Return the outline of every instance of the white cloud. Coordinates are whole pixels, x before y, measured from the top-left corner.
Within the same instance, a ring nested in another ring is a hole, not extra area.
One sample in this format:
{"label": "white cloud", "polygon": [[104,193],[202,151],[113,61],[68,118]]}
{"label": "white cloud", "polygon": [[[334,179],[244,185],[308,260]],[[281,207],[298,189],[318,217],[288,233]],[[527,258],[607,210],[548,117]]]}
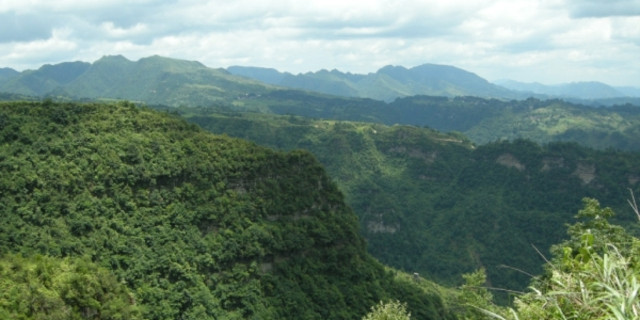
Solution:
{"label": "white cloud", "polygon": [[134,37],[138,36],[142,34],[148,33],[149,29],[147,25],[142,23],[139,23],[129,28],[123,28],[115,26],[113,22],[109,21],[101,24],[100,27],[103,31],[106,37],[110,38],[114,38],[118,39],[119,38]]}
{"label": "white cloud", "polygon": [[640,16],[635,16],[633,17],[628,17],[611,19],[612,32],[611,36],[613,40],[631,43],[635,43],[635,44],[640,46]]}
{"label": "white cloud", "polygon": [[0,66],[37,68],[40,64],[81,59],[89,62],[108,54],[122,54],[133,60],[155,54],[200,61],[212,67],[223,67],[234,64],[274,67],[284,71],[303,72],[324,68],[363,73],[372,72],[387,64],[413,66],[425,63],[453,64],[491,79],[504,78],[552,83],[585,79],[640,86],[640,66],[635,62],[640,54],[640,14],[638,1],[615,0],[608,2],[589,0],[433,0],[365,1],[323,0],[298,1],[288,0],[268,1],[246,0],[231,1],[167,0],[106,0],[90,1],[0,0]]}
{"label": "white cloud", "polygon": [[65,61],[67,57],[73,56],[74,51],[79,47],[75,42],[69,40],[68,38],[71,33],[70,29],[54,29],[50,38],[43,40],[39,40],[27,42],[21,42],[15,43],[13,42],[0,44],[0,61],[7,61],[9,66],[20,69],[34,68],[46,63],[55,63]]}

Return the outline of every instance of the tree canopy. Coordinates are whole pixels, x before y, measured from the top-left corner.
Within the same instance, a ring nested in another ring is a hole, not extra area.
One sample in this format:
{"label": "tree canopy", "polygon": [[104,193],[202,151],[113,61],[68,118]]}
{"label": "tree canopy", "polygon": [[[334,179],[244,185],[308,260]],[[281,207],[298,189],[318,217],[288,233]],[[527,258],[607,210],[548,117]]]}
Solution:
{"label": "tree canopy", "polygon": [[[30,313],[35,316],[48,305],[60,306],[60,315],[68,311],[91,316],[100,313],[106,320],[110,306],[128,306],[120,310],[147,319],[263,319],[272,318],[321,319],[359,319],[379,300],[403,297],[412,313],[429,319],[453,319],[436,291],[427,292],[409,284],[399,282],[365,251],[365,242],[358,233],[357,218],[345,203],[341,193],[312,155],[305,151],[278,152],[241,140],[209,133],[172,115],[138,107],[130,103],[104,104],[55,103],[50,101],[0,103],[0,211],[3,215],[0,227],[0,251],[6,260],[16,260],[18,265],[38,265],[41,258],[52,275],[53,287],[35,271],[22,272],[27,279],[10,280],[20,285],[44,286],[40,294],[21,293],[15,297],[45,297],[43,307]],[[22,313],[25,307],[12,297],[4,314]],[[95,290],[114,290],[113,298],[99,294]],[[78,278],[88,282],[86,288],[78,288]],[[10,272],[12,266],[6,262],[2,272]]]}

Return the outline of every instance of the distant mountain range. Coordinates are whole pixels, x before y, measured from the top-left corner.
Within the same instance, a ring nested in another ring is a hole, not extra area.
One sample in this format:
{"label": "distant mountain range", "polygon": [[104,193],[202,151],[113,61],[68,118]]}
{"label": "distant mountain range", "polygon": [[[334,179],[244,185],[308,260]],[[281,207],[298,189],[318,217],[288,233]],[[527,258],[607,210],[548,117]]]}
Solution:
{"label": "distant mountain range", "polygon": [[270,90],[268,85],[241,77],[231,75],[223,69],[208,68],[199,62],[180,60],[156,56],[141,59],[137,61],[131,61],[122,56],[106,56],[92,63],[80,62],[69,62],[53,65],[45,65],[37,70],[29,70],[19,73],[11,69],[1,69],[0,74],[0,92],[4,92],[36,96],[64,96],[74,98],[107,99],[125,99],[155,104],[164,104],[173,106],[184,105],[210,105],[217,102],[233,100],[248,93],[258,94]]}
{"label": "distant mountain range", "polygon": [[592,105],[606,105],[630,103],[640,104],[640,88],[627,87],[615,88],[599,82],[587,82],[550,86],[534,83],[524,83],[508,80],[494,84],[473,73],[452,66],[429,64],[408,68],[400,66],[386,66],[374,73],[364,74],[345,73],[337,70],[312,72],[296,75],[267,68],[234,66],[226,69],[208,67],[198,62],[155,56],[131,61],[122,56],[106,56],[92,63],[82,62],[68,62],[52,65],[45,65],[38,69],[19,72],[9,68],[0,68],[0,92],[41,97],[47,96],[96,99],[121,99],[173,106],[207,106],[219,104],[235,104],[241,97],[256,96],[284,88],[310,91],[337,96],[374,99],[389,102],[402,97],[421,95],[454,97],[459,96],[472,96],[505,100],[524,99],[532,96],[539,98],[561,98]]}
{"label": "distant mountain range", "polygon": [[528,83],[511,80],[498,80],[496,83],[508,89],[526,93],[538,94],[555,97],[580,98],[583,99],[603,99],[625,97],[640,97],[640,88],[628,87],[615,87],[599,82],[579,82],[567,83],[556,85],[546,85],[538,83]]}
{"label": "distant mountain range", "polygon": [[623,104],[629,102],[636,103],[640,100],[623,98],[640,98],[640,88],[630,87],[613,87],[600,82],[579,82],[556,85],[546,85],[538,83],[527,83],[510,80],[499,80],[494,84],[470,72],[452,66],[431,64],[426,64],[408,69],[400,66],[386,66],[375,73],[363,74],[344,73],[337,70],[328,71],[324,70],[295,75],[269,68],[233,66],[226,69],[231,73],[275,85],[341,96],[367,98],[390,102],[396,98],[419,95],[444,96],[470,96],[505,99],[525,99],[529,97],[544,98],[563,98],[576,102],[591,104]]}
{"label": "distant mountain range", "polygon": [[499,98],[517,98],[518,95],[504,88],[491,83],[473,73],[451,66],[431,64],[424,64],[410,69],[400,66],[387,66],[374,73],[370,73],[365,75],[359,74],[344,73],[337,70],[328,71],[324,70],[295,75],[288,73],[282,73],[274,69],[236,66],[226,68],[230,73],[250,78],[274,85],[324,93],[341,96],[367,98],[386,101],[391,101],[399,97],[419,95],[446,96],[473,96]]}

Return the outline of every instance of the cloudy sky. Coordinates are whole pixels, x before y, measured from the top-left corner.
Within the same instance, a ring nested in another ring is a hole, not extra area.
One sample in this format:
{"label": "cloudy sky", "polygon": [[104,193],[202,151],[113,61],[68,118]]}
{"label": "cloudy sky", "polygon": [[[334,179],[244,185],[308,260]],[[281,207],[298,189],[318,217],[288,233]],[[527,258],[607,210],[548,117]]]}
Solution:
{"label": "cloudy sky", "polygon": [[132,60],[156,54],[169,57],[199,61],[210,67],[237,65],[270,67],[294,73],[334,68],[355,73],[369,73],[389,64],[410,67],[426,63],[449,64],[468,70],[490,80],[505,79],[551,84],[575,81],[600,81],[615,85],[640,86],[640,0],[408,0],[404,1],[350,0],[252,0],[199,1],[192,0],[0,0],[0,67],[11,67],[18,70],[35,69],[42,65],[77,60],[92,62],[103,56],[120,54]]}

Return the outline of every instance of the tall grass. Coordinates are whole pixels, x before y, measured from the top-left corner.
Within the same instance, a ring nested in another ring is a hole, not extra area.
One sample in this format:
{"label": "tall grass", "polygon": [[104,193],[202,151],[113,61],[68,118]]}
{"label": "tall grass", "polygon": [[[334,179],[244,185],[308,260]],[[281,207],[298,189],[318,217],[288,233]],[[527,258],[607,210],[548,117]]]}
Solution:
{"label": "tall grass", "polygon": [[[535,319],[571,319],[576,320],[599,319],[610,319],[619,320],[640,319],[640,262],[639,258],[640,248],[640,240],[627,234],[623,242],[610,241],[621,238],[587,229],[582,233],[581,244],[578,248],[564,247],[564,255],[548,263],[548,273],[539,280],[536,285],[530,287],[530,292],[515,298],[515,307],[501,314],[486,310],[484,314],[492,318],[505,320],[510,319],[524,320]],[[594,234],[600,237],[607,243],[601,247],[594,246]],[[640,220],[640,214],[633,195],[629,203]],[[603,213],[599,207],[591,207],[595,213]]]}

